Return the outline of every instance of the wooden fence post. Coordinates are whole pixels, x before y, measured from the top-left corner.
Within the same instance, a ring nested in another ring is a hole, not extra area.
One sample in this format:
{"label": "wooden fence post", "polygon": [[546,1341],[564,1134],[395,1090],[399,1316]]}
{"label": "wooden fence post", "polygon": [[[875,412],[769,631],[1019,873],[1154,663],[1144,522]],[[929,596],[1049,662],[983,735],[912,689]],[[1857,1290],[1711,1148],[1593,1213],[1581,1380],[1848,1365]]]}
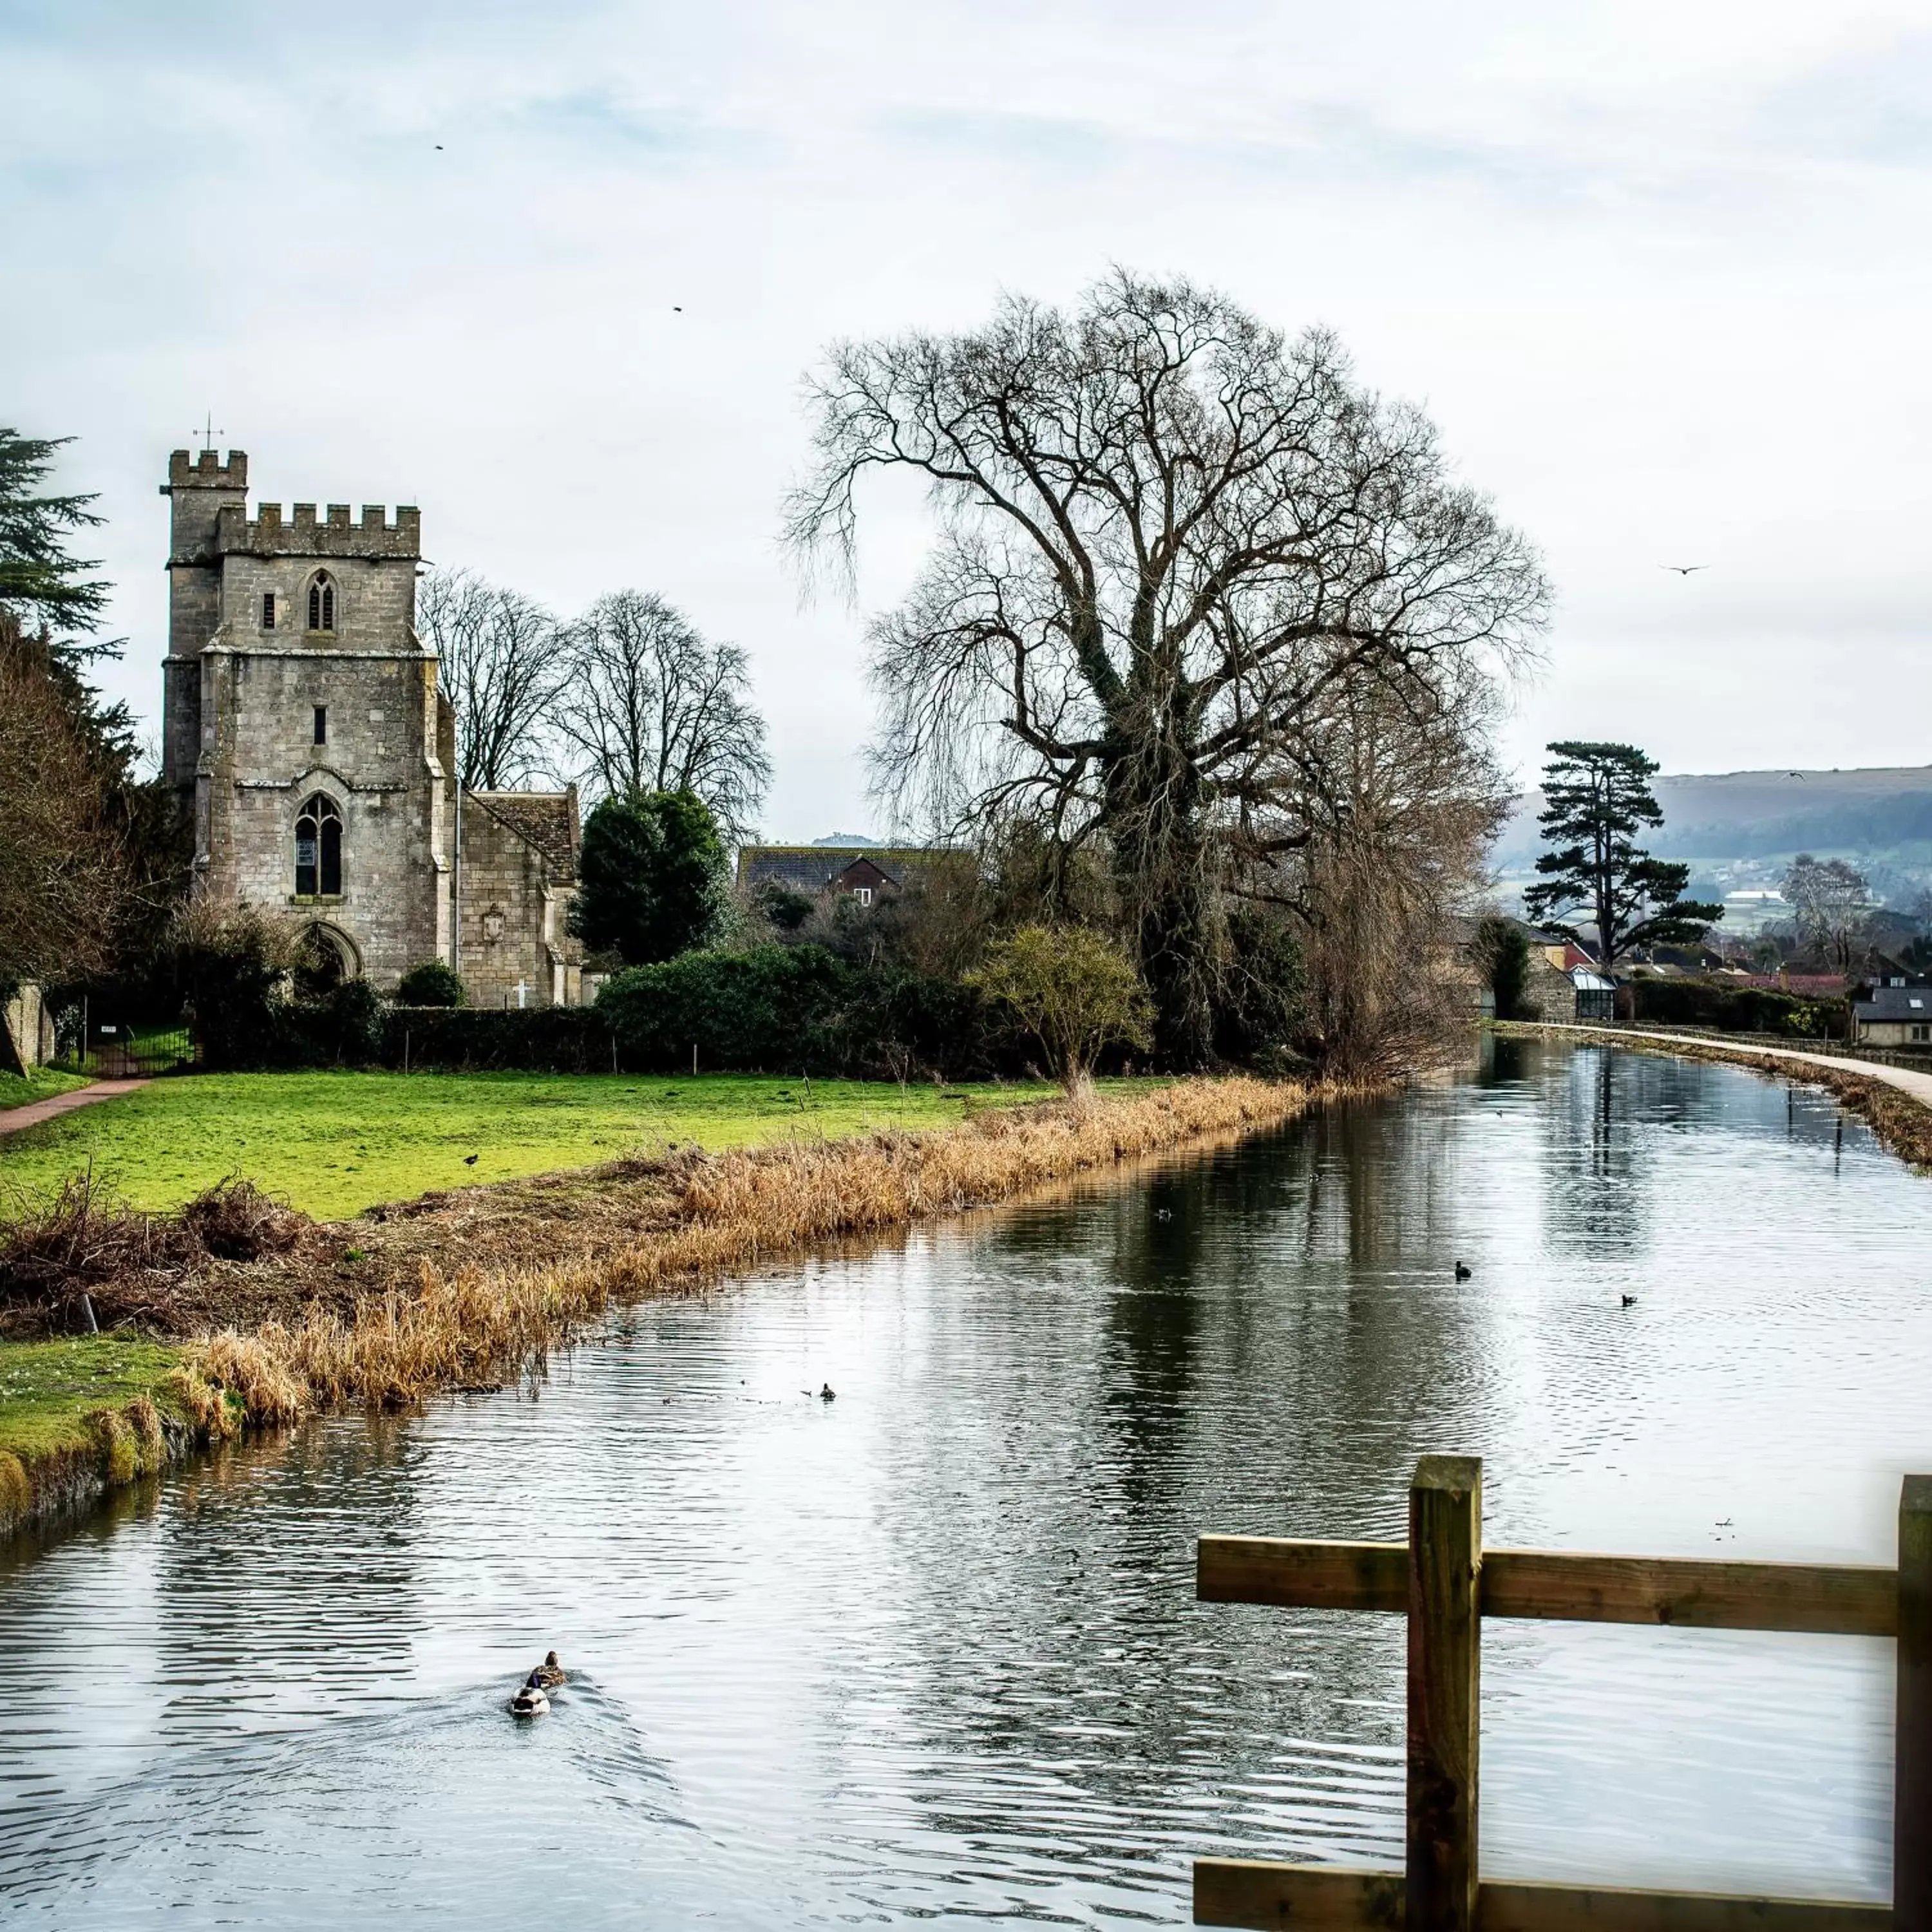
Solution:
{"label": "wooden fence post", "polygon": [[1932,1475],[1908,1475],[1904,1478],[1900,1509],[1898,1546],[1893,1932],[1932,1932]]}
{"label": "wooden fence post", "polygon": [[1410,1493],[1407,1680],[1407,1821],[1406,1917],[1406,1932],[1472,1932],[1477,1895],[1481,1533],[1481,1462],[1472,1456],[1427,1456],[1418,1462]]}

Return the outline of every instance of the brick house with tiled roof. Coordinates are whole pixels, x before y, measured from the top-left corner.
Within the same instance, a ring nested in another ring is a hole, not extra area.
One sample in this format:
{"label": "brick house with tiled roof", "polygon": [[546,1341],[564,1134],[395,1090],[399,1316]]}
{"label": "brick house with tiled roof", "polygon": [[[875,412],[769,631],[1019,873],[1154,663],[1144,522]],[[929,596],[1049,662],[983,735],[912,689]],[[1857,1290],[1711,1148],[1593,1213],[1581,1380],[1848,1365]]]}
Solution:
{"label": "brick house with tiled roof", "polygon": [[813,900],[852,895],[868,904],[918,883],[934,863],[957,856],[953,848],[858,847],[843,843],[830,844],[746,846],[738,851],[736,874],[740,890],[748,895],[767,885],[779,885]]}

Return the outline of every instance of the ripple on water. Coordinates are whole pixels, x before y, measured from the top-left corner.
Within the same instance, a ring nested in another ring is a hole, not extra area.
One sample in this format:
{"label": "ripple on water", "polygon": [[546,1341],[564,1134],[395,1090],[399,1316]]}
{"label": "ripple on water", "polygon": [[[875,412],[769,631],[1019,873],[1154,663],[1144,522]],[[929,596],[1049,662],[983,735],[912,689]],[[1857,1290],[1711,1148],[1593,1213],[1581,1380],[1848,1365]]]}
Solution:
{"label": "ripple on water", "polygon": [[[0,1889],[10,1915],[53,1924],[741,1925],[1006,1919],[1079,1924],[1183,1921],[1189,1863],[1202,1852],[1396,1863],[1402,1802],[1400,1624],[1194,1603],[1191,1541],[1201,1530],[1400,1537],[1414,1456],[1438,1448],[1484,1452],[1491,1540],[1724,1555],[1887,1560],[1898,1471],[1932,1465],[1922,1282],[1924,1188],[1826,1102],[1722,1067],[1525,1046],[1461,1085],[1318,1115],[1267,1140],[626,1318],[562,1362],[538,1400],[458,1399],[413,1420],[336,1419],[178,1476],[136,1519],[0,1560]],[[1485,1640],[1485,1866],[1528,1876],[1883,1896],[1888,1882],[1888,1658],[1851,1640],[1496,1625]],[[554,1644],[574,1672],[550,1718],[519,1726],[502,1708],[517,1676]]]}

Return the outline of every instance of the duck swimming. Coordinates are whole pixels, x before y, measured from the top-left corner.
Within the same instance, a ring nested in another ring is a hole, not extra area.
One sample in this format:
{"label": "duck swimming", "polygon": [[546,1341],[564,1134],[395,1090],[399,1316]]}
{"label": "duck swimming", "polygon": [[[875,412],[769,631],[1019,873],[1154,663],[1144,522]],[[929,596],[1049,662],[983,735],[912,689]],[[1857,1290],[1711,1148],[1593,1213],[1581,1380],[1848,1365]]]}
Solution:
{"label": "duck swimming", "polygon": [[531,1718],[548,1714],[551,1706],[540,1682],[541,1670],[534,1670],[518,1690],[509,1707],[512,1716]]}
{"label": "duck swimming", "polygon": [[532,1675],[532,1680],[545,1689],[563,1686],[567,1682],[567,1676],[561,1664],[556,1652],[554,1649],[548,1652],[543,1663]]}

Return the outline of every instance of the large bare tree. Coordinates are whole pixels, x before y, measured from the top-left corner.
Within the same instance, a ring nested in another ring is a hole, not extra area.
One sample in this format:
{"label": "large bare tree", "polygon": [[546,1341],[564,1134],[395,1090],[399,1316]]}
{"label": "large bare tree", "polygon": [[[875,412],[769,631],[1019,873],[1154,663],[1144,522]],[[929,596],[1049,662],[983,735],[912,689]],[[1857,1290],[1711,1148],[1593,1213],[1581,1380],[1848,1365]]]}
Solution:
{"label": "large bare tree", "polygon": [[1796,855],[1780,883],[1781,894],[1793,909],[1799,942],[1829,960],[1839,972],[1849,976],[1857,959],[1870,944],[1874,900],[1866,876],[1847,860],[1819,858],[1807,852]]}
{"label": "large bare tree", "polygon": [[1491,693],[1475,678],[1446,692],[1434,710],[1412,710],[1389,684],[1365,682],[1331,707],[1314,740],[1310,779],[1297,805],[1316,832],[1305,848],[1264,869],[1254,889],[1287,904],[1299,920],[1306,960],[1306,1023],[1328,1064],[1364,1075],[1384,1074],[1417,1057],[1468,1005],[1448,941],[1455,914],[1466,908],[1510,800],[1489,746]]}
{"label": "large bare tree", "polygon": [[573,628],[572,671],[556,706],[557,728],[577,755],[588,788],[610,796],[689,790],[702,800],[728,835],[745,836],[770,780],[764,720],[750,699],[748,658],[741,646],[708,640],[676,610],[655,594],[625,590],[600,598]]}
{"label": "large bare tree", "polygon": [[812,386],[817,460],[788,505],[788,536],[805,558],[851,569],[861,480],[874,470],[908,471],[928,484],[940,529],[926,569],[904,604],[873,625],[872,671],[885,703],[878,778],[903,812],[959,825],[1031,816],[1063,840],[1103,844],[1170,1058],[1192,1062],[1208,1054],[1230,898],[1250,892],[1289,900],[1310,917],[1309,861],[1335,823],[1334,748],[1363,704],[1428,736],[1477,728],[1491,677],[1522,657],[1543,618],[1547,590],[1532,549],[1450,470],[1424,417],[1364,390],[1332,337],[1314,330],[1290,341],[1214,292],[1116,271],[1070,314],[1010,298],[978,332],[837,344]]}
{"label": "large bare tree", "polygon": [[514,787],[544,766],[551,711],[571,670],[569,639],[548,610],[520,592],[492,585],[468,570],[437,569],[425,574],[418,590],[418,633],[438,652],[440,681],[456,712],[458,768],[464,785],[489,791]]}

